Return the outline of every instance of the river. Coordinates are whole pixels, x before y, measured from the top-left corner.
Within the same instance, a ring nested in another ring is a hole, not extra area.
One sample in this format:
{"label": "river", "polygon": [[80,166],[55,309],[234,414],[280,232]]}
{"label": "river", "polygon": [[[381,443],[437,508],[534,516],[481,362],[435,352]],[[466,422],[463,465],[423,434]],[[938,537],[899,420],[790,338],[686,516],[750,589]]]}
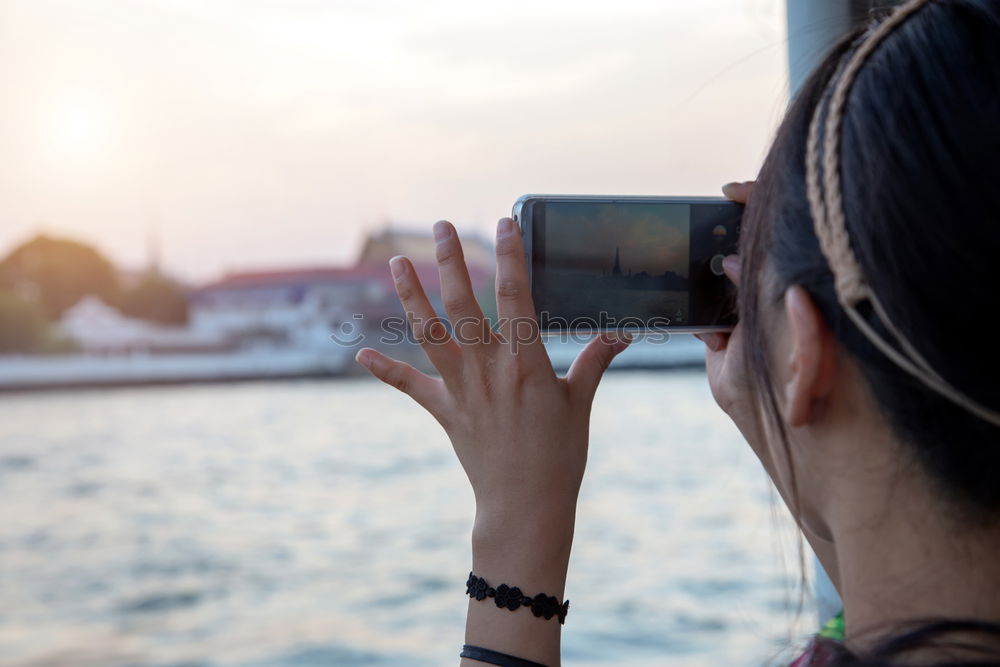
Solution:
{"label": "river", "polygon": [[[309,667],[323,665],[457,665],[463,634],[473,497],[441,427],[405,396],[368,378],[13,394],[0,396],[0,665],[30,666]],[[566,665],[778,665],[817,622],[809,600],[797,614],[801,573],[793,529],[757,460],[709,395],[703,370],[609,373],[596,396],[588,474],[583,484],[567,592],[573,606],[562,635]]]}

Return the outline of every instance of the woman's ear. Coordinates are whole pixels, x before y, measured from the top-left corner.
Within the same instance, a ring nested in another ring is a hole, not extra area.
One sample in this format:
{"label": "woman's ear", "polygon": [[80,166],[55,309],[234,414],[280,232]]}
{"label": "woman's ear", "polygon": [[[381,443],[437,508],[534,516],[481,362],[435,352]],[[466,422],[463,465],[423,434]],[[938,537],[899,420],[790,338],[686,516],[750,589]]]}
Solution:
{"label": "woman's ear", "polygon": [[786,361],[787,367],[785,393],[786,421],[793,427],[807,425],[817,418],[819,409],[833,387],[836,371],[836,344],[831,332],[812,298],[806,290],[798,286],[791,286],[786,292],[784,300],[791,344]]}

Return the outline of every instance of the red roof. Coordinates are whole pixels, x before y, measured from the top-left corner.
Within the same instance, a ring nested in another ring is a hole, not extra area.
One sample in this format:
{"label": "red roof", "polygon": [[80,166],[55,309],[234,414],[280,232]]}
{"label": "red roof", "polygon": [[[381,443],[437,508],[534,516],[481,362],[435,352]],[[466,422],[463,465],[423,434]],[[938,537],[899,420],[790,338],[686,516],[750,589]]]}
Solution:
{"label": "red roof", "polygon": [[[230,273],[220,279],[199,287],[198,292],[237,289],[248,289],[313,284],[320,284],[367,281],[383,283],[390,290],[394,290],[394,284],[388,265],[380,262],[360,262],[352,267],[319,266],[285,269],[237,272]],[[437,264],[423,262],[414,262],[414,266],[423,286],[429,291],[440,292]],[[474,289],[480,289],[488,285],[494,276],[479,266],[470,266],[469,271]]]}

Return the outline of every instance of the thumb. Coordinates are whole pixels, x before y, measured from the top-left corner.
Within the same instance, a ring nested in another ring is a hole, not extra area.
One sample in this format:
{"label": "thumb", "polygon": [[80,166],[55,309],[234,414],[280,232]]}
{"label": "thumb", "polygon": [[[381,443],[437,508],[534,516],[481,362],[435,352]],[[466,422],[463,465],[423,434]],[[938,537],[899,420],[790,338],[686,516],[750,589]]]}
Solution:
{"label": "thumb", "polygon": [[576,358],[567,373],[566,380],[573,391],[583,397],[588,401],[592,400],[604,372],[608,368],[615,356],[625,349],[631,341],[631,335],[626,332],[605,332],[589,342]]}

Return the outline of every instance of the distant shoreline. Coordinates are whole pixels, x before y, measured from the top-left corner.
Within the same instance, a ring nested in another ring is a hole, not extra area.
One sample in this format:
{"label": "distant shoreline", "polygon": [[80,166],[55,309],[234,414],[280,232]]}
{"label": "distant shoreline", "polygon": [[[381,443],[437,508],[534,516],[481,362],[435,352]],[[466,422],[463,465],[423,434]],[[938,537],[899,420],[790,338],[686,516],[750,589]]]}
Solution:
{"label": "distant shoreline", "polygon": [[[64,390],[91,390],[139,387],[245,383],[273,380],[333,380],[367,376],[353,361],[354,349],[338,347],[321,351],[281,350],[258,350],[237,354],[201,355],[147,355],[102,357],[90,355],[56,356],[52,357],[0,356],[0,394]],[[646,371],[702,368],[704,364],[704,346],[691,336],[676,336],[668,343],[660,344],[636,341],[611,364],[610,371]],[[585,343],[548,343],[547,348],[554,370],[565,372]],[[421,357],[419,349],[407,349],[406,359],[426,372],[434,372]]]}
{"label": "distant shoreline", "polygon": [[[281,375],[266,375],[231,378],[179,379],[89,381],[58,383],[43,383],[18,385],[0,384],[0,396],[30,393],[46,393],[63,391],[112,390],[117,389],[219,385],[256,384],[271,381],[289,381],[294,380],[315,381],[319,380],[334,381],[367,379],[362,373],[326,373],[318,372]],[[681,363],[629,365],[609,368],[607,372],[622,373],[660,371],[689,371],[703,369],[705,363],[694,361]]]}

